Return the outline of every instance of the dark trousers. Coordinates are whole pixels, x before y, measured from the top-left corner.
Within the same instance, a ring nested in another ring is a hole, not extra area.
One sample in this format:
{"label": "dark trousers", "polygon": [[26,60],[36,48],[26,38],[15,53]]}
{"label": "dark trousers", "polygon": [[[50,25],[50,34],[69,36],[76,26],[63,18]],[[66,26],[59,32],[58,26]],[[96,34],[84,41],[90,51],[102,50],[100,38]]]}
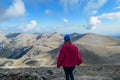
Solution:
{"label": "dark trousers", "polygon": [[74,67],[63,67],[65,73],[66,79],[67,80],[74,80],[73,70],[75,69],[75,65]]}

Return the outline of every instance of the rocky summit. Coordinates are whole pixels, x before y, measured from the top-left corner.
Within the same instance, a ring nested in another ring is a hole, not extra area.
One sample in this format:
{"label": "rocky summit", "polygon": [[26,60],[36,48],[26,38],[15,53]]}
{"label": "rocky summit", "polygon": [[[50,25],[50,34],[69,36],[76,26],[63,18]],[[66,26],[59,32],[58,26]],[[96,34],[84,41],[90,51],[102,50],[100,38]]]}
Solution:
{"label": "rocky summit", "polygon": [[[0,80],[65,80],[65,78],[64,73],[62,68],[58,69],[54,67],[42,67],[40,68],[27,68],[11,69],[0,69]],[[92,65],[90,66],[84,66],[76,67],[75,71],[74,69],[75,80],[120,80],[120,66],[118,65],[101,65],[103,66],[98,65],[94,66]]]}

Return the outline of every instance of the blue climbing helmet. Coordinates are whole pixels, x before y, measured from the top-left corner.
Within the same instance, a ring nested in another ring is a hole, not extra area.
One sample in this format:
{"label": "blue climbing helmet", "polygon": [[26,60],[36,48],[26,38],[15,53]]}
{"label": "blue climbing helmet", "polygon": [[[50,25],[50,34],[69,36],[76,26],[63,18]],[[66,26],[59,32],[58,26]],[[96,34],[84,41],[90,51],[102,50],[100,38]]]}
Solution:
{"label": "blue climbing helmet", "polygon": [[64,38],[65,42],[67,40],[70,40],[70,36],[69,35],[65,35]]}

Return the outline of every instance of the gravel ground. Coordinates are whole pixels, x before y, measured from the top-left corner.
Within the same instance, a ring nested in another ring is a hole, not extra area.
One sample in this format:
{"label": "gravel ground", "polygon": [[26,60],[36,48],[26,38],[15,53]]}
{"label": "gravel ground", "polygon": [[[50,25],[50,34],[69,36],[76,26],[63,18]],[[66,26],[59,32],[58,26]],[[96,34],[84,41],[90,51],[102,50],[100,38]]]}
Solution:
{"label": "gravel ground", "polygon": [[[39,68],[27,68],[11,69],[5,69],[1,68],[0,71],[0,80],[65,80],[64,77],[64,73],[62,68],[58,69],[54,67],[41,67]],[[76,67],[75,71],[74,69],[75,80],[120,80],[120,65],[96,65],[92,66],[93,65],[89,66],[84,66]]]}

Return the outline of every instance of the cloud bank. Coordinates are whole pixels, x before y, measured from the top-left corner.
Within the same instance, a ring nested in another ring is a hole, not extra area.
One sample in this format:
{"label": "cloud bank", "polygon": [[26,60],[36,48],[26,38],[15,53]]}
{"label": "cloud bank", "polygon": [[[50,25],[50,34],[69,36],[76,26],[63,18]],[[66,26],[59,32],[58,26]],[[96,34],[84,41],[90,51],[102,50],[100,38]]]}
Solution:
{"label": "cloud bank", "polygon": [[52,10],[48,9],[46,9],[45,12],[46,15],[51,15],[52,14]]}
{"label": "cloud bank", "polygon": [[34,31],[40,31],[40,29],[37,25],[37,24],[36,20],[32,20],[30,23],[25,26],[20,27],[20,30],[23,32],[28,32],[33,30]]}
{"label": "cloud bank", "polygon": [[81,7],[82,6],[84,6],[84,9],[83,9],[85,13],[88,12],[90,12],[92,14],[96,14],[98,12],[99,8],[100,8],[106,3],[107,3],[108,0],[60,0],[60,4],[61,3],[63,7],[65,12],[68,12],[69,9],[76,9],[77,7],[77,9]]}
{"label": "cloud bank", "polygon": [[70,21],[66,18],[64,18],[62,19],[64,23],[68,23]]}
{"label": "cloud bank", "polygon": [[87,3],[87,4],[84,9],[85,12],[91,12],[91,14],[96,14],[99,8],[100,8],[109,0],[89,0]]}
{"label": "cloud bank", "polygon": [[91,17],[88,22],[87,30],[88,29],[95,29],[96,28],[99,23],[100,25],[101,21],[96,17]]}
{"label": "cloud bank", "polygon": [[60,0],[60,4],[61,3],[63,7],[65,12],[68,12],[68,9],[71,8],[76,8],[85,0]]}
{"label": "cloud bank", "polygon": [[116,12],[112,13],[105,13],[101,15],[98,16],[94,16],[90,17],[89,22],[88,20],[88,24],[86,28],[87,29],[95,29],[98,25],[102,23],[102,19],[115,20],[120,20],[120,12]]}
{"label": "cloud bank", "polygon": [[3,21],[15,18],[16,17],[23,16],[24,15],[26,11],[25,6],[22,0],[14,0],[12,5],[9,6],[0,16],[0,21]]}

